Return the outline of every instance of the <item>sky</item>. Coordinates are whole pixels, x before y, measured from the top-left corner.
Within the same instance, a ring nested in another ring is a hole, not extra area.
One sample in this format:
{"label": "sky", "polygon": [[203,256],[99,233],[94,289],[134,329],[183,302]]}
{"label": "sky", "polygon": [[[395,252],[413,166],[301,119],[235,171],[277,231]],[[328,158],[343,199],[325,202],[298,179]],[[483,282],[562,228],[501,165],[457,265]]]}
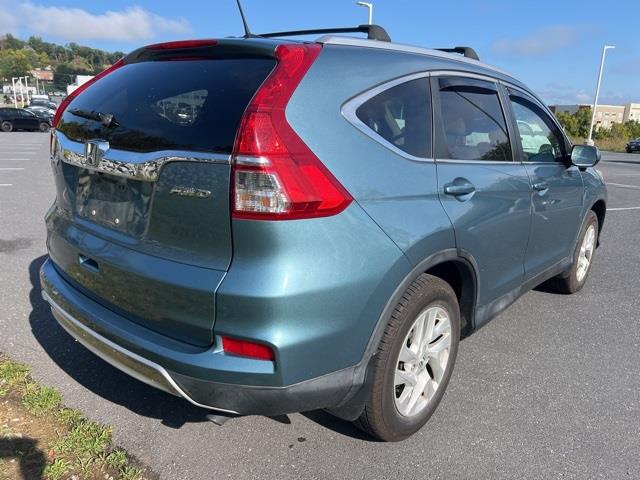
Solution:
{"label": "sky", "polygon": [[[515,0],[463,0],[449,1],[419,0],[369,0],[374,2],[374,22],[386,28],[394,42],[428,47],[473,46],[484,62],[495,65],[515,75],[550,104],[592,103],[594,94],[603,44],[615,45],[616,49],[608,51],[599,103],[620,104],[640,101],[640,0],[531,0],[527,2]],[[70,42],[108,50],[128,52],[144,44],[187,38],[216,38],[242,34],[242,26],[234,0],[181,1],[153,0],[126,1],[120,0],[92,0],[14,1],[0,0],[0,34],[11,33],[23,39],[35,34],[48,41],[64,44]],[[355,5],[355,0],[243,0],[244,9],[252,32],[262,32],[308,28],[356,25],[367,22],[367,9]]]}

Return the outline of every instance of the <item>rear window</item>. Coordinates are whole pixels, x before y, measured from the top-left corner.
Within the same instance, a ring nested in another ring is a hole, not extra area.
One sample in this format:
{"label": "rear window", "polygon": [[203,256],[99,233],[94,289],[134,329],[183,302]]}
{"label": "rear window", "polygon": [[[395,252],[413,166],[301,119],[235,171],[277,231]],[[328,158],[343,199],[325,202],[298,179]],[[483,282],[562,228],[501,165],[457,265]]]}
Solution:
{"label": "rear window", "polygon": [[[275,65],[275,59],[232,59],[153,61],[126,65],[116,70],[91,86],[71,102],[56,128],[73,140],[84,142],[89,139],[108,139],[111,148],[142,152],[172,149],[228,153],[232,151],[235,136],[242,114],[255,92]],[[105,127],[99,121],[83,118],[70,112],[75,109],[107,113],[114,116],[116,126]]]}

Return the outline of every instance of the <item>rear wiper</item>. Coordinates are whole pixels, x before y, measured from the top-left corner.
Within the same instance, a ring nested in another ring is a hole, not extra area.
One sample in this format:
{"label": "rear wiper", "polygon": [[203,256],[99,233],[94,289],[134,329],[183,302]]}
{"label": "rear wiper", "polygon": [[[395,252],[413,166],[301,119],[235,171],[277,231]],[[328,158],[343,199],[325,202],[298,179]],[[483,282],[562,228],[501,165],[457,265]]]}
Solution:
{"label": "rear wiper", "polygon": [[119,125],[112,114],[85,110],[75,108],[70,110],[73,115],[101,122],[104,126],[109,127],[116,127]]}

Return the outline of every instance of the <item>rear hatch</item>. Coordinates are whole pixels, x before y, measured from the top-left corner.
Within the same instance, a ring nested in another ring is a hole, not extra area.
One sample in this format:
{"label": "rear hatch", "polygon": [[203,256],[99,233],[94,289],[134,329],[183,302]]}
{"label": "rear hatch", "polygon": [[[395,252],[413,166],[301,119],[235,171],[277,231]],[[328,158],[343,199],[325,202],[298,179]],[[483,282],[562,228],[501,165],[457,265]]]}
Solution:
{"label": "rear hatch", "polygon": [[229,200],[230,190],[230,158],[239,122],[250,99],[275,65],[272,42],[233,40],[165,44],[140,49],[125,58],[123,64],[86,88],[66,106],[53,134],[53,161],[57,192],[57,207],[48,220],[50,255],[59,271],[79,290],[111,309],[140,324],[171,337],[203,347],[212,344],[215,315],[215,292],[231,261],[232,250]]}

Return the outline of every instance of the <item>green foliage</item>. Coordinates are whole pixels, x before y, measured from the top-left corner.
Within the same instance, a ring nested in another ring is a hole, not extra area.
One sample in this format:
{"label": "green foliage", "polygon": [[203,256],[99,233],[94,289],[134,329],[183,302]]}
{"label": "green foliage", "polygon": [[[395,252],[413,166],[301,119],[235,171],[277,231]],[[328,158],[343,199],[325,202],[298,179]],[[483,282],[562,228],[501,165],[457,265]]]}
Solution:
{"label": "green foliage", "polygon": [[2,359],[0,356],[0,384],[4,388],[9,387],[13,387],[26,381],[30,369],[25,365],[6,359]]}
{"label": "green foliage", "polygon": [[60,74],[56,84],[57,88],[63,87],[72,82],[72,77],[78,74],[94,75],[111,65],[125,54],[121,52],[109,52],[72,43],[63,46],[44,41],[39,37],[31,36],[26,42],[10,35],[6,35],[0,46],[0,78],[10,79],[11,77],[28,75],[33,68],[43,68],[50,65],[54,68],[54,81],[56,74]]}
{"label": "green foliage", "polygon": [[[587,138],[591,120],[591,109],[587,108],[581,108],[576,113],[570,114],[566,112],[560,112],[555,115],[561,124],[569,135],[574,138]],[[636,121],[630,121],[623,123],[613,123],[610,128],[600,128],[594,129],[593,136],[595,140],[613,139],[622,140],[627,140],[640,137],[640,123]]]}
{"label": "green foliage", "polygon": [[62,398],[61,394],[51,387],[41,386],[34,384],[29,384],[25,390],[22,400],[24,407],[32,414],[36,416],[42,416],[55,411],[59,408],[62,403]]}
{"label": "green foliage", "polygon": [[111,428],[92,422],[87,421],[77,424],[67,436],[62,438],[54,444],[54,450],[62,454],[72,454],[81,460],[85,458],[92,458],[101,454],[109,444],[111,439]]}
{"label": "green foliage", "polygon": [[57,419],[61,422],[67,426],[72,428],[80,423],[84,418],[82,412],[78,410],[69,408],[62,408],[56,415]]}
{"label": "green foliage", "polygon": [[62,459],[56,459],[54,462],[46,466],[44,472],[44,478],[48,480],[61,480],[66,477],[67,472],[71,469],[71,463]]}
{"label": "green foliage", "polygon": [[574,137],[587,137],[588,135],[591,119],[591,109],[585,108],[581,108],[576,112],[572,114],[565,112],[560,112],[556,114],[556,116],[561,124],[570,135]]}

